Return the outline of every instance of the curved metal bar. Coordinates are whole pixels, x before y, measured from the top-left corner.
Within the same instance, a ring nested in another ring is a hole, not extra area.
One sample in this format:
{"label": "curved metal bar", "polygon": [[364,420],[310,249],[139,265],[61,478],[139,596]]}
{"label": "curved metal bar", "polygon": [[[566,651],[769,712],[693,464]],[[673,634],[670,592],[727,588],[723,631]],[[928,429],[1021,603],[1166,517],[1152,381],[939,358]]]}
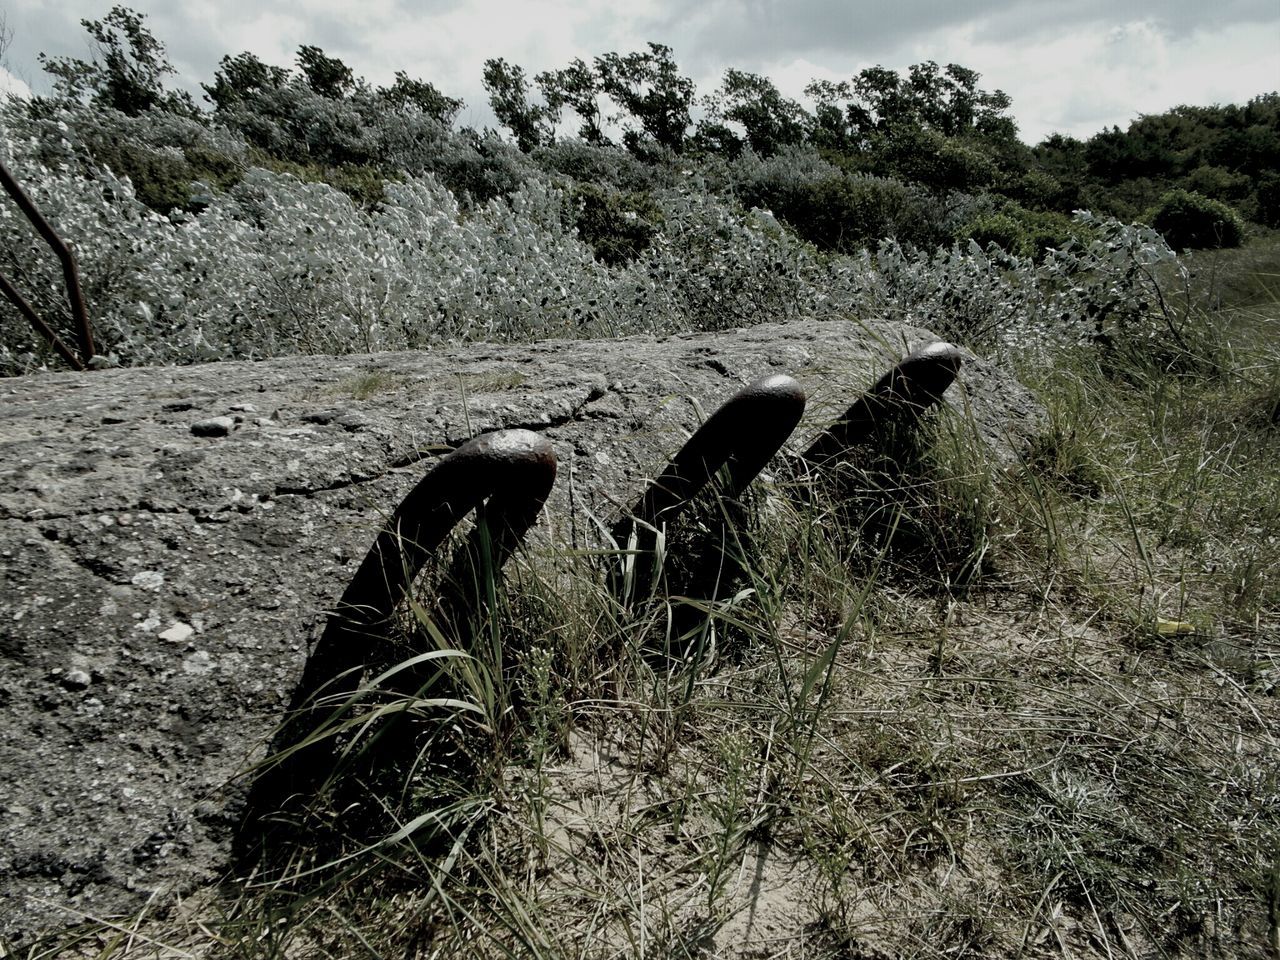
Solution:
{"label": "curved metal bar", "polygon": [[506,561],[535,520],[553,485],[557,462],[550,442],[528,430],[505,430],[475,438],[438,461],[388,518],[336,607],[307,662],[272,752],[293,751],[282,761],[264,770],[255,783],[249,805],[252,816],[270,815],[294,797],[308,798],[332,772],[332,742],[323,741],[298,749],[322,721],[323,711],[317,710],[316,699],[322,694],[329,703],[342,704],[358,687],[362,671],[387,637],[389,622],[420,569],[462,518],[474,509],[484,509],[494,570]]}
{"label": "curved metal bar", "polygon": [[381,531],[341,599],[329,622],[358,630],[377,626],[390,617],[416,574],[462,518],[485,501],[493,537],[494,566],[500,566],[533,523],[555,480],[556,458],[550,442],[530,430],[506,430],[472,439],[439,461],[406,497]]}
{"label": "curved metal bar", "polygon": [[[731,397],[697,430],[612,531],[616,543],[625,547],[635,535],[637,560],[656,549],[657,529],[673,520],[724,466],[729,474],[723,492],[730,498],[740,495],[793,432],[805,410],[806,394],[798,382],[787,375],[772,375],[755,381]],[[650,564],[636,561],[631,596],[645,597],[651,589]]]}
{"label": "curved metal bar", "polygon": [[[78,269],[74,254],[47,222],[17,181],[2,163],[0,163],[0,183],[60,260],[69,303],[78,327],[82,357],[81,364],[72,363],[64,352],[65,346],[58,352],[76,369],[82,369],[94,357],[95,347],[79,280]],[[32,324],[57,349],[60,343],[44,324]]]}
{"label": "curved metal bar", "polygon": [[963,361],[960,350],[947,342],[937,341],[915,349],[876,382],[871,389],[852,404],[841,417],[816,439],[802,455],[802,460],[816,467],[842,456],[851,448],[867,442],[884,426],[911,424],[924,412],[941,401],[943,394],[955,379]]}

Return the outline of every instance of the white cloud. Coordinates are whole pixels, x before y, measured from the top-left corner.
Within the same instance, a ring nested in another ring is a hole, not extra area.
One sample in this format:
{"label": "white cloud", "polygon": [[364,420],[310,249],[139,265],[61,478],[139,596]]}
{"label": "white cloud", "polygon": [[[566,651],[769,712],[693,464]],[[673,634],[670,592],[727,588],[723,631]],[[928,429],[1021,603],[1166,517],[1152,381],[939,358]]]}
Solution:
{"label": "white cloud", "polygon": [[7,95],[13,95],[21,97],[30,97],[31,91],[27,84],[4,68],[0,66],[0,96]]}
{"label": "white cloud", "polygon": [[[1159,112],[1180,103],[1240,102],[1280,87],[1280,11],[1273,0],[1163,0],[1089,0],[1049,5],[1037,0],[962,0],[943,6],[932,0],[899,0],[892,10],[857,0],[527,0],[523,3],[439,0],[300,0],[286,7],[254,0],[125,0],[143,14],[182,76],[181,85],[199,95],[221,56],[249,50],[271,63],[292,66],[299,44],[316,44],[374,83],[387,84],[398,68],[468,102],[459,122],[476,126],[494,123],[481,82],[483,60],[498,56],[524,67],[529,76],[610,51],[642,50],[649,40],[666,43],[703,94],[714,91],[726,67],[734,66],[770,76],[785,93],[796,98],[813,77],[847,78],[876,63],[901,70],[918,61],[958,62],[983,74],[982,86],[1008,91],[1023,138],[1033,143],[1055,130],[1086,137],[1112,122],[1122,127],[1139,113]],[[79,19],[103,17],[106,0],[5,0],[16,41],[9,52],[10,70],[46,88],[34,53],[83,57],[89,54]]]}
{"label": "white cloud", "polygon": [[[1242,103],[1257,95],[1280,88],[1280,26],[1228,25],[1216,30],[1198,30],[1177,34],[1154,20],[1140,20],[1110,25],[1087,25],[1014,46],[981,42],[971,30],[952,35],[946,42],[946,58],[981,69],[985,88],[999,87],[1011,95],[1022,138],[1034,144],[1054,131],[1085,138],[1112,124],[1123,128],[1140,114],[1161,112],[1180,104]],[[917,43],[910,55],[938,59],[936,47]]]}

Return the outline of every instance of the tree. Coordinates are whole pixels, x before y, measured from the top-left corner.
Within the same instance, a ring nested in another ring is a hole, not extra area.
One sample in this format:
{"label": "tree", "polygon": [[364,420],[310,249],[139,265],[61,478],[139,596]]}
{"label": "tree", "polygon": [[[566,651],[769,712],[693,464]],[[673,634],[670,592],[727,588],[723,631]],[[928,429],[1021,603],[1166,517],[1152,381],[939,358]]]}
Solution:
{"label": "tree", "polygon": [[328,57],[319,47],[308,45],[301,45],[298,52],[298,66],[308,86],[316,93],[329,99],[338,100],[342,99],[352,92],[356,87],[353,71],[339,59]]}
{"label": "tree", "polygon": [[932,60],[910,66],[905,78],[884,66],[867,67],[849,82],[813,81],[805,92],[818,100],[823,112],[819,119],[824,136],[838,135],[835,110],[843,108],[849,137],[865,146],[868,139],[898,128],[912,128],[936,132],[947,137],[972,137],[996,143],[1009,143],[1016,140],[1016,124],[1007,114],[1012,101],[1002,90],[984,91],[977,86],[981,74],[954,63],[942,68]]}
{"label": "tree", "polygon": [[729,67],[719,90],[704,100],[708,114],[707,128],[723,121],[738,123],[743,127],[747,142],[758,155],[768,156],[777,152],[781,147],[802,142],[809,117],[800,104],[783,96],[769,78]]}
{"label": "tree", "polygon": [[7,52],[12,42],[13,30],[7,26],[7,16],[0,10],[0,68],[5,68],[7,65]]}
{"label": "tree", "polygon": [[450,127],[464,104],[463,100],[445,95],[429,82],[411,78],[403,71],[397,71],[393,85],[377,89],[377,98],[400,112],[410,106],[437,120],[445,127]]}
{"label": "tree", "polygon": [[849,152],[855,149],[853,134],[843,102],[849,99],[850,91],[848,83],[823,80],[813,80],[805,88],[805,95],[817,101],[809,136],[810,140],[818,147],[842,152]]}
{"label": "tree", "polygon": [[169,92],[164,89],[163,78],[176,72],[165,54],[165,48],[144,25],[144,15],[122,6],[116,6],[101,20],[80,20],[95,45],[95,58],[91,61],[65,57],[50,57],[42,52],[38,57],[43,69],[53,77],[56,94],[67,99],[80,101],[89,98],[91,102],[135,116],[153,108],[194,115],[197,109],[186,92]]}
{"label": "tree", "polygon": [[1084,169],[1086,162],[1085,143],[1071,136],[1058,133],[1052,133],[1033,149],[1035,160],[1042,169],[1051,174],[1059,177],[1078,176]]}
{"label": "tree", "polygon": [[485,61],[482,83],[489,94],[489,102],[498,120],[511,131],[520,150],[526,153],[539,146],[553,143],[557,111],[549,104],[544,106],[530,103],[528,97],[530,86],[521,67],[498,58]]}
{"label": "tree", "polygon": [[635,52],[622,56],[612,52],[596,58],[595,67],[601,90],[640,124],[640,130],[630,129],[624,135],[624,142],[633,153],[646,153],[645,138],[678,155],[683,150],[686,132],[691,124],[690,109],[696,89],[691,79],[680,76],[670,48],[650,41],[648,52]]}
{"label": "tree", "polygon": [[[951,115],[949,94],[954,86],[949,77],[944,75],[935,61],[926,61],[910,66],[906,80],[902,84],[904,98],[916,124],[926,129],[936,130],[950,137],[960,132],[958,122]],[[978,75],[970,71],[974,79]]]}
{"label": "tree", "polygon": [[919,126],[920,122],[914,107],[914,99],[896,71],[878,65],[861,71],[851,84],[855,102],[848,108],[850,124],[854,129],[866,135],[898,125]]}
{"label": "tree", "polygon": [[247,51],[233,57],[224,54],[215,73],[213,86],[202,84],[202,88],[206,91],[206,99],[213,103],[216,110],[226,110],[255,96],[264,90],[277,89],[289,81],[290,71],[285,68],[266,64],[252,53]]}
{"label": "tree", "polygon": [[608,140],[602,129],[602,119],[598,101],[600,87],[598,79],[591,67],[579,58],[575,58],[566,69],[541,73],[534,77],[550,110],[558,116],[561,107],[568,106],[582,121],[578,134],[583,141],[596,145],[608,145]]}

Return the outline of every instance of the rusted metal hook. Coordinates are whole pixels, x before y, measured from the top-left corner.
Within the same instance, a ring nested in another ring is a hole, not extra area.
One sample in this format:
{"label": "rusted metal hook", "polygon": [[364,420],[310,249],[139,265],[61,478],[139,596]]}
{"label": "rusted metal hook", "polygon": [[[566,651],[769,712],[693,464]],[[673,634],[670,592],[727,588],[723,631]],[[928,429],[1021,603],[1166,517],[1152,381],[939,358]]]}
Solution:
{"label": "rusted metal hook", "polygon": [[[291,751],[282,761],[264,771],[254,785],[249,808],[257,816],[269,815],[297,796],[305,802],[333,772],[333,743],[328,739],[300,747],[326,718],[337,713],[358,687],[363,669],[380,654],[388,641],[390,621],[419,571],[464,516],[483,507],[487,533],[477,530],[459,553],[474,549],[478,536],[488,536],[493,570],[501,567],[533,524],[554,483],[557,461],[550,442],[533,432],[519,429],[500,431],[475,438],[438,461],[388,518],[332,614],[307,663],[290,705],[290,715],[276,739],[273,753]],[[317,697],[338,707],[318,709]]]}
{"label": "rusted metal hook", "polygon": [[[723,467],[728,474],[722,493],[731,499],[740,495],[791,435],[803,413],[807,395],[797,381],[788,375],[771,375],[752,382],[729,399],[696,431],[628,513],[613,528],[614,541],[624,549],[635,537],[630,596],[641,599],[652,591],[652,554],[656,547],[657,530],[672,521]],[[622,594],[623,575],[614,572],[614,595]]]}
{"label": "rusted metal hook", "polygon": [[946,342],[936,341],[915,349],[883,376],[848,408],[841,418],[820,435],[802,455],[802,461],[816,468],[845,456],[850,449],[870,441],[884,428],[912,424],[924,412],[941,401],[943,394],[955,379],[962,364],[962,354],[958,348]]}
{"label": "rusted metal hook", "polygon": [[359,629],[378,626],[390,617],[419,570],[463,517],[484,502],[490,528],[494,567],[501,566],[535,520],[555,480],[557,461],[550,442],[529,430],[507,430],[476,437],[441,459],[411,491],[384,526],[331,617],[330,624]]}

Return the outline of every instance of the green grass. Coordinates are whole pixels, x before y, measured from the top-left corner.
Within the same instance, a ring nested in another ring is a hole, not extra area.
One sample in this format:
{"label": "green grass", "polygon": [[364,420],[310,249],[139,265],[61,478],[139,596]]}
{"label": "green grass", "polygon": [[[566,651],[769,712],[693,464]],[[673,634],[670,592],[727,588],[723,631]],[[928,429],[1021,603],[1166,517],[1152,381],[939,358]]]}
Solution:
{"label": "green grass", "polygon": [[[538,541],[509,565],[504,580],[482,575],[491,610],[462,652],[443,656],[418,728],[420,753],[385,800],[394,828],[350,843],[302,878],[229,882],[183,903],[49,939],[12,956],[286,958],[335,957],[814,957],[1280,957],[1280,442],[1280,306],[1262,274],[1280,272],[1280,245],[1221,253],[1176,310],[1197,362],[1163,369],[1140,352],[1064,351],[1020,373],[1047,407],[1043,433],[1008,462],[989,456],[959,412],[936,419],[901,470],[866,462],[832,491],[801,489],[779,474],[754,497],[754,525],[726,545],[745,573],[719,600],[659,593],[653,603],[624,606],[607,592],[598,554]],[[425,600],[417,607],[415,649],[451,651],[459,641],[433,621]],[[675,645],[665,631],[674,623],[694,624],[690,641]],[[699,521],[714,530],[714,503]],[[396,701],[370,691],[361,703]]]}
{"label": "green grass", "polygon": [[376,395],[399,388],[403,385],[403,378],[380,371],[374,370],[348,378],[336,386],[335,392],[355,400],[365,400]]}

